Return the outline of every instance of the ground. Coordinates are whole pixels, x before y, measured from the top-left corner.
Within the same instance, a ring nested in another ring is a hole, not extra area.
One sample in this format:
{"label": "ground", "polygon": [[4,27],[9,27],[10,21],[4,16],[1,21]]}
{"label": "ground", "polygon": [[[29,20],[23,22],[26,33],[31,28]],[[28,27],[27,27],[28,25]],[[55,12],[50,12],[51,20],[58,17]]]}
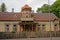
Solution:
{"label": "ground", "polygon": [[[0,39],[1,40],[51,40],[51,38],[23,38],[21,39]],[[60,40],[60,37],[52,37],[52,40]]]}

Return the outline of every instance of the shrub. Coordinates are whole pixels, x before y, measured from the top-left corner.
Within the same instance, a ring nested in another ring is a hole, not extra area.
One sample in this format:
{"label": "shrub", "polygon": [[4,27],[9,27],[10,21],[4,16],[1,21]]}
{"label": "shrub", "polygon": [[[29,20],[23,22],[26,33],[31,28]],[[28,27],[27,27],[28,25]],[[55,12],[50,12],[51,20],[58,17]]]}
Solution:
{"label": "shrub", "polygon": [[13,33],[17,33],[14,31],[10,32]]}

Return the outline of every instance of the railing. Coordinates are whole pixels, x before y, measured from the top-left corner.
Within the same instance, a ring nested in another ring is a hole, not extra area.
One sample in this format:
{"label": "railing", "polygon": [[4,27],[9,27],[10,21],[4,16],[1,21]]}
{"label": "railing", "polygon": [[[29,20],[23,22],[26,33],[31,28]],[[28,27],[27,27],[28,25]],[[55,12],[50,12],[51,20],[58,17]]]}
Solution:
{"label": "railing", "polygon": [[[37,38],[46,37],[50,37],[50,32],[26,32],[14,33],[5,33],[1,32],[0,35],[0,39],[6,39],[10,38],[8,39],[12,38],[10,39],[15,38]],[[60,37],[60,32],[51,32],[52,37]]]}

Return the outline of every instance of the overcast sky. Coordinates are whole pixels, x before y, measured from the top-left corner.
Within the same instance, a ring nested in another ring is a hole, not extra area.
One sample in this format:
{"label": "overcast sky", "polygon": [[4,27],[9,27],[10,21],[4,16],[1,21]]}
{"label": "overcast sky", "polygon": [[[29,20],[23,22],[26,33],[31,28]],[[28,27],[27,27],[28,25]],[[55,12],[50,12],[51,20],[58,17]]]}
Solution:
{"label": "overcast sky", "polygon": [[[37,8],[42,6],[44,4],[48,4],[48,0],[0,0],[0,6],[4,1],[5,5],[6,3],[7,11],[11,12],[11,10],[13,7],[15,12],[20,12],[22,5],[23,7],[26,3],[27,4],[32,7],[32,10],[36,11]],[[50,4],[52,4],[57,0],[50,0]]]}

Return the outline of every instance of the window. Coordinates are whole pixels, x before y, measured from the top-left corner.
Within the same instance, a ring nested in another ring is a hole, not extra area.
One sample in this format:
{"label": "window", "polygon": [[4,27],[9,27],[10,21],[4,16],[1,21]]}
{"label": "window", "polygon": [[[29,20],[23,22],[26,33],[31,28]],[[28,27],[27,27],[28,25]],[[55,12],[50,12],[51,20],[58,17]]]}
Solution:
{"label": "window", "polygon": [[30,15],[26,14],[26,18],[30,17],[28,16]]}
{"label": "window", "polygon": [[57,31],[58,29],[58,25],[56,23],[54,26],[54,30]]}
{"label": "window", "polygon": [[9,32],[9,25],[6,25],[6,32]]}
{"label": "window", "polygon": [[28,18],[27,14],[26,17],[27,18]]}
{"label": "window", "polygon": [[13,25],[13,29],[15,33],[17,30],[17,29],[16,25]]}
{"label": "window", "polygon": [[38,24],[38,32],[40,32],[40,24]]}
{"label": "window", "polygon": [[42,31],[45,31],[45,24],[43,24],[42,27]]}

